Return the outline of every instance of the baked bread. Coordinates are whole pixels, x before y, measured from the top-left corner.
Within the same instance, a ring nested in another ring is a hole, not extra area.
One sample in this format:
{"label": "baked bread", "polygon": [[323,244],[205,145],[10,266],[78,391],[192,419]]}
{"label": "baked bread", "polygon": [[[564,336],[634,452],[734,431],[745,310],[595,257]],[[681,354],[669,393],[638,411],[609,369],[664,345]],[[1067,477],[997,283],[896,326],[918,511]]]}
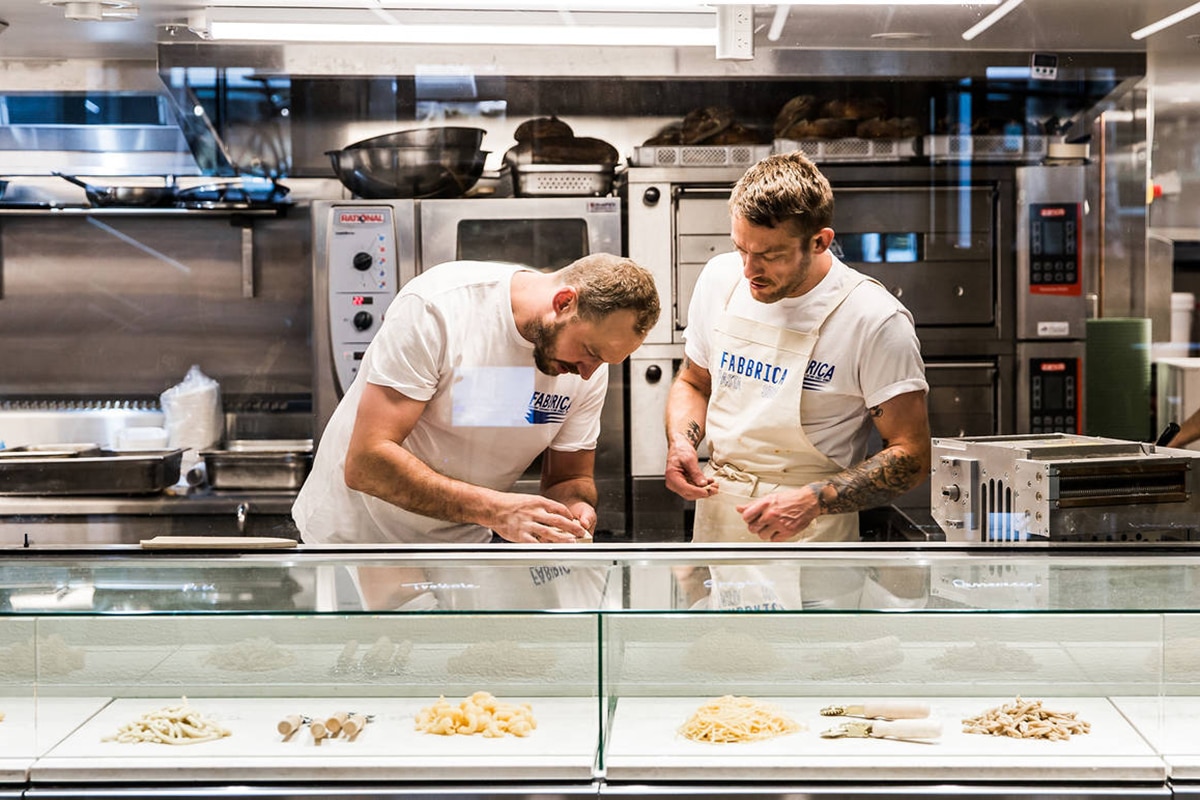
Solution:
{"label": "baked bread", "polygon": [[595,138],[570,136],[572,137],[540,137],[520,142],[505,153],[505,161],[516,165],[539,164],[589,164],[616,165],[619,158],[617,150],[610,143]]}
{"label": "baked bread", "polygon": [[816,109],[816,98],[812,95],[799,95],[786,102],[778,113],[773,126],[773,133],[780,138],[790,138],[785,135],[786,131],[799,123],[807,121],[815,115]]}
{"label": "baked bread", "polygon": [[572,128],[566,123],[555,116],[534,118],[521,123],[514,133],[514,139],[518,142],[525,142],[545,138],[570,138],[574,136]]}

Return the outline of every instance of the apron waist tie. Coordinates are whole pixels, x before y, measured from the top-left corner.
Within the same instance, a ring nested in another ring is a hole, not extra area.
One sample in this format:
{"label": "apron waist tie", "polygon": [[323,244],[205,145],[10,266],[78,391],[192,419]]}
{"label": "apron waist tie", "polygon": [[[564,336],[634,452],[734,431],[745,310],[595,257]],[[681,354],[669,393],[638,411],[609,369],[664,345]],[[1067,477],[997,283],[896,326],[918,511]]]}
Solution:
{"label": "apron waist tie", "polygon": [[719,480],[729,481],[744,485],[747,494],[753,494],[757,489],[760,483],[775,485],[779,487],[798,488],[823,479],[822,477],[806,476],[796,473],[774,472],[751,473],[727,462],[718,465],[710,460],[709,464],[712,470],[712,477]]}

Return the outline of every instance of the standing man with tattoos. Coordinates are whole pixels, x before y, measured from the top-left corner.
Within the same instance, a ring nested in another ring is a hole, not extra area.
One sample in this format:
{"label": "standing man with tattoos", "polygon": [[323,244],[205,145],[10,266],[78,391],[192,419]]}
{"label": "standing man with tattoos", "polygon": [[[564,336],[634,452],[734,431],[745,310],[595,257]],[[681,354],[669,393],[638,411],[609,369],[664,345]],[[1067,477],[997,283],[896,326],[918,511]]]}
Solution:
{"label": "standing man with tattoos", "polygon": [[[730,200],[733,252],[713,257],[700,276],[690,303],[684,363],[671,388],[666,415],[668,446],[666,482],[669,489],[696,503],[695,542],[751,542],[846,541],[858,539],[858,511],[885,503],[923,482],[930,469],[930,436],[926,404],[928,386],[911,315],[883,286],[839,261],[831,252],[834,197],[828,181],[804,155],[794,153],[769,156],[748,170],[734,188]],[[702,471],[696,448],[707,435],[713,456]],[[881,436],[884,448],[868,457],[867,448],[872,426]]]}

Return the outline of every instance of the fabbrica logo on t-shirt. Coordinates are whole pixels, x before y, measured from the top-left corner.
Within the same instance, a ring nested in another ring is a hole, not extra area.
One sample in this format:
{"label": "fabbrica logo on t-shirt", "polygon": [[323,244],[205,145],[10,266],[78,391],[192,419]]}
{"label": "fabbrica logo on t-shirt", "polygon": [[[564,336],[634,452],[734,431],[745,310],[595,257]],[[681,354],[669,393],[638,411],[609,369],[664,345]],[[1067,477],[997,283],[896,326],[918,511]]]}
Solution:
{"label": "fabbrica logo on t-shirt", "polygon": [[563,422],[571,406],[571,398],[567,395],[534,391],[531,395],[526,416],[526,421],[531,424],[553,424]]}

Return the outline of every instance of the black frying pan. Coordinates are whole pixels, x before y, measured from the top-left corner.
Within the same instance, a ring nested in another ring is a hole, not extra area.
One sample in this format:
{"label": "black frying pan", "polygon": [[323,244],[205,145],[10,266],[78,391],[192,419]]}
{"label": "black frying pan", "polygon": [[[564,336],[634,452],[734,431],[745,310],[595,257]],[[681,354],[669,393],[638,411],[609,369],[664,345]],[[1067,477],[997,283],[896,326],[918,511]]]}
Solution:
{"label": "black frying pan", "polygon": [[168,178],[164,185],[156,186],[104,186],[94,185],[73,176],[55,172],[54,174],[84,189],[89,203],[97,207],[152,207],[169,205],[176,200],[177,189],[173,178]]}

